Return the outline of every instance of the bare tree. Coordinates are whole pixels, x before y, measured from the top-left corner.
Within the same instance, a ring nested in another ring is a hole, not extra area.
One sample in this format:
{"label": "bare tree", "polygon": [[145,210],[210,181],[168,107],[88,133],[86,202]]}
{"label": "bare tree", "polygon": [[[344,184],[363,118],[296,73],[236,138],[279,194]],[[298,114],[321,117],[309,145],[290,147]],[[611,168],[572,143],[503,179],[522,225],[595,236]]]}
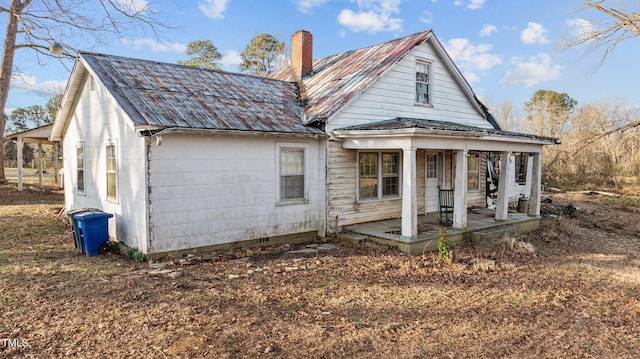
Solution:
{"label": "bare tree", "polygon": [[[576,39],[569,41],[565,44],[566,48],[578,47],[582,45],[587,45],[586,52],[592,52],[600,49],[604,49],[603,55],[595,67],[595,71],[603,64],[607,56],[615,50],[616,46],[624,40],[640,36],[640,15],[638,12],[629,10],[624,8],[623,1],[616,1],[617,7],[612,7],[605,5],[605,0],[592,1],[586,0],[581,12],[585,12],[589,10],[594,10],[609,17],[611,21],[602,25],[601,27],[586,27],[578,34]],[[638,6],[638,2],[633,0],[633,6]]]}
{"label": "bare tree", "polygon": [[508,131],[519,131],[520,127],[521,110],[515,107],[514,103],[510,100],[506,99],[500,103],[495,106],[493,112],[499,124],[503,130]]}
{"label": "bare tree", "polygon": [[[142,31],[144,35],[150,33],[153,37],[158,38],[158,30],[169,27],[162,22],[158,14],[151,9],[146,1],[115,0],[9,0],[0,2],[0,13],[7,13],[7,21],[0,65],[0,143],[4,143],[4,138],[6,122],[5,109],[14,70],[14,57],[17,50],[28,49],[34,52],[41,65],[46,57],[56,57],[49,50],[54,44],[65,49],[61,56],[69,58],[75,56],[75,48],[79,45],[84,47],[106,43],[116,38],[122,37],[135,31]],[[0,182],[5,182],[3,147],[0,145]]]}

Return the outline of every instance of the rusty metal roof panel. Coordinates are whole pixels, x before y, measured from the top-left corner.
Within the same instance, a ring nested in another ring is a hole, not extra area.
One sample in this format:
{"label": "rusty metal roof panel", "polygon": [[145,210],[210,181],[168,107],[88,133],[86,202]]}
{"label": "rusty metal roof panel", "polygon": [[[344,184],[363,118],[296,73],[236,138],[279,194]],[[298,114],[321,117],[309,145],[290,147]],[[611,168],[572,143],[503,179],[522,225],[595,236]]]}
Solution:
{"label": "rusty metal roof panel", "polygon": [[223,130],[317,134],[323,133],[315,128],[304,125],[302,108],[298,104],[298,92],[297,85],[293,83],[234,73],[207,70],[174,64],[92,53],[81,53],[81,58],[111,93],[136,125],[147,125],[171,128],[208,129]]}
{"label": "rusty metal roof panel", "polygon": [[[302,95],[308,100],[305,109],[308,123],[325,120],[334,114],[354,97],[360,93],[381,76],[385,71],[398,62],[413,48],[426,40],[432,31],[425,31],[384,43],[364,48],[349,51],[314,60],[312,73],[303,79],[304,91]],[[290,77],[291,71],[289,67],[273,74],[270,77],[287,81]]]}

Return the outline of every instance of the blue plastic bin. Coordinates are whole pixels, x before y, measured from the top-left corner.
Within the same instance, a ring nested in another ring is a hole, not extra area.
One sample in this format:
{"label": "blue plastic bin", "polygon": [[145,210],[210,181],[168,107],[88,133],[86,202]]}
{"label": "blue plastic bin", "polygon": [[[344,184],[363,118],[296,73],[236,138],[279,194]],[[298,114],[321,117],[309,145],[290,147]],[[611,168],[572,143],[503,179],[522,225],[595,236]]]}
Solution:
{"label": "blue plastic bin", "polygon": [[77,226],[80,239],[83,246],[84,252],[87,256],[94,256],[99,254],[99,249],[101,245],[109,240],[108,221],[114,215],[104,212],[84,212],[74,216]]}
{"label": "blue plastic bin", "polygon": [[75,217],[77,215],[84,212],[102,212],[98,209],[94,208],[79,208],[81,209],[68,210],[67,214],[69,218],[73,236],[75,248],[83,254],[86,253],[81,239],[79,234]]}

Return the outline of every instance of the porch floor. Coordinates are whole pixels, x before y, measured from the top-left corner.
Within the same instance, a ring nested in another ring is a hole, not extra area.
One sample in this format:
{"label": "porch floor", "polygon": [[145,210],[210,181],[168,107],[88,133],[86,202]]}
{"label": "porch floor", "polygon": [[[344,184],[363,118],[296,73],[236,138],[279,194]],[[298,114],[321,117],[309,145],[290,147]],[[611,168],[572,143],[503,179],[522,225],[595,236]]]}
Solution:
{"label": "porch floor", "polygon": [[[414,238],[408,238],[401,235],[401,218],[369,222],[343,227],[343,233],[338,237],[348,240],[361,241],[365,239],[381,244],[396,247],[405,253],[420,254],[426,251],[432,251],[437,249],[439,231],[443,226],[438,222],[439,212],[418,216],[418,235]],[[495,221],[495,210],[474,208],[469,210],[467,214],[467,227],[458,229],[447,225],[447,237],[454,242],[465,240],[480,242],[497,240],[502,239],[505,234],[517,234],[538,229],[540,217],[533,217],[523,213],[509,213],[507,221]]]}

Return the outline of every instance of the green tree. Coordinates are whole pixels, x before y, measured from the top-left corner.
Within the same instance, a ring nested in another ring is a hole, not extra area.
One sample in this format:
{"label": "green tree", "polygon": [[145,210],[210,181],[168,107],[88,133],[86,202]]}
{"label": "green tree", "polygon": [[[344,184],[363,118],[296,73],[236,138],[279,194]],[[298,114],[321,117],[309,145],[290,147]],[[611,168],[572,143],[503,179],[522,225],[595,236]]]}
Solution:
{"label": "green tree", "polygon": [[61,108],[63,96],[62,94],[59,94],[54,96],[48,100],[45,106],[49,116],[50,117],[52,121],[56,119],[55,118],[59,109]]}
{"label": "green tree", "polygon": [[554,137],[560,137],[563,133],[565,129],[565,125],[568,123],[577,103],[577,101],[565,93],[560,93],[550,90],[539,90],[535,92],[530,101],[525,102],[524,108],[527,113],[527,117],[523,126],[525,131],[533,134]]}
{"label": "green tree", "polygon": [[220,71],[221,69],[217,61],[221,59],[222,56],[210,40],[197,40],[189,43],[186,54],[193,57],[185,61],[179,60],[177,63],[182,65]]}
{"label": "green tree", "polygon": [[272,71],[275,65],[281,56],[284,56],[285,44],[269,34],[264,33],[254,37],[241,53],[242,62],[239,66],[240,71],[245,71],[255,75],[264,75]]}
{"label": "green tree", "polygon": [[[32,51],[40,63],[45,63],[44,58],[48,56],[63,60],[76,56],[73,49],[79,47],[87,48],[95,44],[103,44],[115,39],[126,38],[127,34],[142,31],[156,35],[159,29],[168,27],[160,18],[159,12],[149,10],[147,1],[84,0],[62,1],[58,0],[8,0],[0,2],[0,13],[7,13],[6,24],[0,63],[0,113],[4,115],[14,69],[14,57],[17,50],[27,49]],[[0,182],[6,182],[4,168],[4,146],[0,146]],[[4,143],[6,117],[0,115],[0,143]],[[55,43],[55,48],[63,49],[62,56],[54,54],[49,51]]]}
{"label": "green tree", "polygon": [[28,129],[52,123],[53,119],[47,109],[39,105],[34,105],[24,108],[19,108],[13,111],[10,117],[10,123],[8,129],[12,132],[17,132],[24,131]]}

